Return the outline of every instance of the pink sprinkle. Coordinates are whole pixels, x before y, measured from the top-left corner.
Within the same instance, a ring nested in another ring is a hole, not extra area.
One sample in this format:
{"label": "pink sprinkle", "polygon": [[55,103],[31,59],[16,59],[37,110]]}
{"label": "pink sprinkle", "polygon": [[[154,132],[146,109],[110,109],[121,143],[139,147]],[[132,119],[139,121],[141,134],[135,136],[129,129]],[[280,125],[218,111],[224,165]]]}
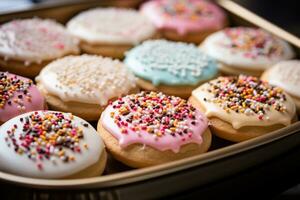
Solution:
{"label": "pink sprinkle", "polygon": [[39,170],[43,170],[43,167],[41,163],[38,163],[37,166]]}
{"label": "pink sprinkle", "polygon": [[44,33],[47,33],[48,31],[48,29],[44,27],[40,27],[39,30]]}
{"label": "pink sprinkle", "polygon": [[64,44],[60,43],[58,43],[54,45],[55,48],[60,49],[64,49],[65,45],[64,47]]}

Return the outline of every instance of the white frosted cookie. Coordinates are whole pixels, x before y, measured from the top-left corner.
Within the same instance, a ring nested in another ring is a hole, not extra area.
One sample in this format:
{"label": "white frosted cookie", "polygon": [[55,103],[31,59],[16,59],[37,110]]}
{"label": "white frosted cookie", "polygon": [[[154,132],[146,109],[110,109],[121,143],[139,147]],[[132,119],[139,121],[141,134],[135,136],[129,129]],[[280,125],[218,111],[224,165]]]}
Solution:
{"label": "white frosted cookie", "polygon": [[127,51],[135,45],[156,35],[156,29],[148,19],[136,10],[120,8],[97,8],[82,12],[70,20],[67,24],[67,28],[69,32],[81,40],[80,46],[83,51],[90,54],[96,54],[116,58],[123,58],[126,51]]}
{"label": "white frosted cookie", "polygon": [[291,58],[295,55],[289,44],[281,39],[274,36],[261,29],[245,27],[237,27],[235,28],[227,28],[221,31],[215,33],[206,38],[206,40],[202,43],[201,48],[211,56],[224,64],[223,69],[225,73],[233,74],[246,73],[250,74],[256,72],[260,73],[264,70],[270,67],[281,60],[286,60]]}
{"label": "white frosted cookie", "polygon": [[0,26],[0,71],[9,71],[9,72],[28,77],[35,77],[43,67],[48,63],[53,60],[67,55],[79,53],[79,40],[67,32],[67,30],[60,24],[52,20],[47,19],[34,18],[30,19],[21,19],[8,22]]}
{"label": "white frosted cookie", "polygon": [[292,96],[295,102],[298,109],[300,109],[300,88],[299,90],[300,84],[300,61],[298,60],[290,60],[286,61],[282,61],[278,63],[268,70],[262,75],[262,79],[263,79],[267,80],[270,84],[281,87],[283,89]]}
{"label": "white frosted cookie", "polygon": [[191,102],[196,107],[200,107],[204,110],[206,115],[211,121],[211,127],[216,135],[228,140],[235,141],[242,141],[265,134],[289,125],[294,121],[296,113],[295,105],[291,97],[282,90],[281,88],[272,86],[267,82],[252,76],[242,75],[238,76],[220,77],[202,85],[192,92]]}
{"label": "white frosted cookie", "polygon": [[94,128],[87,122],[69,113],[64,113],[53,111],[36,111],[20,115],[4,123],[0,128],[0,158],[1,156],[0,169],[3,171],[18,175],[36,178],[70,178],[87,177],[99,175],[103,172],[106,161],[106,154],[103,141]]}
{"label": "white frosted cookie", "polygon": [[70,112],[88,120],[97,120],[101,113],[101,109],[108,104],[109,100],[128,94],[137,87],[135,86],[136,79],[132,73],[127,69],[123,63],[118,60],[115,60],[99,56],[85,55],[80,56],[68,56],[57,60],[51,63],[44,68],[36,79],[39,89],[45,94],[48,104],[54,109]]}

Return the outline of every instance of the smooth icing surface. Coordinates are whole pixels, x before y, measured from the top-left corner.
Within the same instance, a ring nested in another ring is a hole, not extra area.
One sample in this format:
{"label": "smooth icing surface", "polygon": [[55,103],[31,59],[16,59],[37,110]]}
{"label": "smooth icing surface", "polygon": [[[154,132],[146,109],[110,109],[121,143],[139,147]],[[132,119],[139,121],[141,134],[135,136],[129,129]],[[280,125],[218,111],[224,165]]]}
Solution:
{"label": "smooth icing surface", "polygon": [[31,80],[26,78],[5,72],[0,72],[0,122],[4,122],[16,116],[30,111],[39,110],[43,110],[44,108],[45,102],[43,97]]}
{"label": "smooth icing surface", "polygon": [[184,100],[178,97],[171,96],[167,96],[161,93],[151,92],[150,93],[143,92],[133,95],[129,95],[119,99],[108,106],[102,114],[101,119],[103,127],[111,133],[118,140],[122,149],[132,144],[141,144],[150,146],[160,151],[171,150],[176,153],[178,153],[182,145],[192,143],[202,144],[202,135],[208,126],[208,122],[205,116],[199,111],[190,105]]}
{"label": "smooth icing surface", "polygon": [[152,21],[154,25],[160,29],[172,29],[176,30],[179,34],[183,35],[192,32],[205,31],[218,30],[224,27],[226,23],[226,15],[219,7],[214,4],[204,0],[155,0],[144,3],[140,11],[144,14]]}
{"label": "smooth icing surface", "polygon": [[94,128],[85,121],[69,113],[64,113],[52,111],[38,111],[24,114],[16,117],[8,121],[0,127],[0,156],[1,160],[0,165],[0,169],[11,173],[30,177],[45,178],[59,178],[68,176],[80,171],[97,162],[104,148],[104,144]]}
{"label": "smooth icing surface", "polygon": [[14,20],[10,22],[4,24],[0,26],[0,55],[6,60],[11,59],[25,61],[25,66],[30,64],[30,62],[35,62],[39,63],[45,60],[49,60],[64,56],[65,55],[71,53],[79,53],[78,40],[69,34],[63,26],[51,20],[47,19],[32,18],[32,19]]}
{"label": "smooth icing surface", "polygon": [[289,44],[281,39],[274,36],[268,33],[261,29],[258,29],[246,27],[238,27],[234,28],[226,28],[226,29],[213,34],[207,37],[201,46],[201,49],[214,58],[232,67],[244,68],[248,68],[253,69],[262,70],[266,69],[270,67],[274,64],[282,60],[286,60],[291,58],[295,55],[293,51]]}
{"label": "smooth icing surface", "polygon": [[79,56],[68,56],[57,60],[51,63],[44,68],[36,79],[50,94],[57,96],[66,102],[68,101],[72,101],[84,103],[106,105],[111,98],[120,96],[126,94],[135,87],[135,83],[136,79],[132,73],[126,68],[122,62],[99,56],[89,55],[83,55]]}
{"label": "smooth icing surface", "polygon": [[125,63],[133,72],[137,76],[150,81],[155,85],[163,84],[170,85],[196,85],[200,82],[213,78],[217,73],[217,65],[216,61],[200,51],[197,47],[192,44],[188,44],[180,42],[172,42],[164,40],[150,40],[144,42],[140,45],[130,50],[126,55]]}
{"label": "smooth icing surface", "polygon": [[97,8],[82,12],[69,21],[67,25],[68,30],[74,35],[83,40],[89,42],[93,43],[124,44],[136,44],[142,41],[151,37],[155,34],[155,28],[149,20],[138,12],[134,10],[121,8]]}
{"label": "smooth icing surface", "polygon": [[278,63],[274,66],[268,71],[268,80],[270,84],[278,86],[284,89],[284,90],[292,95],[300,98],[300,61],[298,60],[291,60],[287,61],[282,61]]}
{"label": "smooth icing surface", "polygon": [[293,101],[289,95],[285,94],[281,88],[271,86],[266,82],[250,76],[241,75],[238,77],[219,77],[219,78],[204,84],[192,92],[192,95],[203,105],[206,110],[206,117],[216,117],[231,124],[236,129],[246,126],[267,126],[277,124],[289,125],[294,117],[296,110]]}

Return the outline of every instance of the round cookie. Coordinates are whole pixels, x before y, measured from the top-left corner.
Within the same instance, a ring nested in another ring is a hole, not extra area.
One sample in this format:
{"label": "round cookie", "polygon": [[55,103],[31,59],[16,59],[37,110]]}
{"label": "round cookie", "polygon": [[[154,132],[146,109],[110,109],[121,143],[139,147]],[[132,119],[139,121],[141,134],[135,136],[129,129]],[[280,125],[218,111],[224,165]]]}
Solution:
{"label": "round cookie", "polygon": [[168,96],[161,93],[143,92],[126,96],[117,100],[109,105],[102,114],[98,124],[98,131],[102,137],[107,148],[115,158],[129,166],[137,168],[146,167],[181,159],[203,153],[209,149],[211,142],[211,134],[208,125],[208,121],[204,114],[190,105],[184,100],[178,97]]}
{"label": "round cookie", "polygon": [[236,142],[247,140],[258,136],[263,135],[289,125],[296,119],[296,110],[295,105],[291,97],[284,92],[281,88],[271,86],[270,84],[255,77],[249,76],[241,75],[237,77],[220,77],[202,85],[191,93],[192,95],[189,100],[192,105],[201,110],[204,111],[211,123],[211,129],[214,134],[224,139]]}
{"label": "round cookie", "polygon": [[46,104],[44,99],[42,95],[34,84],[32,80],[6,72],[0,72],[0,125],[10,119],[16,116],[26,112],[38,110],[42,110],[46,108]]}
{"label": "round cookie", "polygon": [[138,78],[138,85],[145,90],[154,91],[161,91],[167,94],[187,98],[191,95],[191,91],[200,84],[217,76],[218,70],[216,61],[200,51],[195,45],[178,42],[172,42],[164,40],[149,40],[134,48],[126,54],[125,63],[133,72]]}
{"label": "round cookie", "polygon": [[128,50],[137,44],[156,35],[156,31],[155,28],[147,18],[136,11],[131,9],[117,8],[97,8],[82,12],[70,20],[67,24],[67,28],[69,32],[81,40],[80,47],[85,53],[96,54],[117,58],[124,58],[124,52]]}
{"label": "round cookie", "polygon": [[34,178],[40,178],[53,179],[60,178],[64,179],[69,178],[83,178],[101,175],[106,164],[106,154],[103,141],[95,129],[85,121],[69,113],[64,113],[53,111],[35,111],[20,115],[4,123],[0,128],[0,155],[1,159],[0,166],[1,171],[23,176]]}
{"label": "round cookie", "polygon": [[256,76],[260,76],[262,72],[281,60],[286,60],[295,56],[293,50],[289,44],[283,40],[272,35],[261,29],[246,27],[236,27],[234,28],[227,28],[221,31],[215,33],[206,38],[204,42],[202,43],[200,48],[212,57],[218,60],[223,65],[220,65],[220,69],[224,74],[233,75],[246,74]]}
{"label": "round cookie", "polygon": [[103,109],[108,103],[112,99],[128,94],[137,90],[135,85],[136,79],[132,73],[126,68],[122,62],[99,56],[94,55],[82,55],[80,56],[69,56],[56,60],[49,64],[44,68],[36,79],[37,85],[38,87],[45,97],[47,102],[51,109],[56,110],[73,113],[75,115],[90,121],[94,120],[98,120]]}
{"label": "round cookie", "polygon": [[170,40],[196,43],[200,43],[204,38],[210,34],[223,28],[227,25],[227,18],[223,10],[222,10],[216,5],[208,1],[204,0],[157,0],[155,1],[148,1],[142,5],[141,12],[147,16],[157,28],[160,32],[162,36]]}
{"label": "round cookie", "polygon": [[33,77],[37,75],[42,68],[48,63],[53,60],[70,54],[79,54],[78,40],[69,34],[62,25],[48,19],[32,18],[34,19],[27,19],[13,20],[0,26],[0,71],[8,71],[17,74],[29,77]]}
{"label": "round cookie", "polygon": [[298,60],[290,60],[288,61],[282,61],[278,63],[268,70],[264,72],[261,78],[267,81],[271,84],[280,87],[286,91],[293,99],[296,105],[298,111],[300,114],[300,87],[299,89],[300,83],[300,61]]}

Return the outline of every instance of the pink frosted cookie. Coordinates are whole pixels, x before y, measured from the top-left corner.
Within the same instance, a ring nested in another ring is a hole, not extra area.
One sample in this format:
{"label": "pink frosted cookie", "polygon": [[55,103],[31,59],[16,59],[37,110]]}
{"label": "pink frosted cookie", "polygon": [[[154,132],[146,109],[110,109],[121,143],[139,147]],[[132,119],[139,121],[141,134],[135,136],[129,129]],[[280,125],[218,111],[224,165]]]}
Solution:
{"label": "pink frosted cookie", "polygon": [[34,84],[32,80],[6,72],[0,72],[0,124],[1,124],[14,117],[23,113],[36,110],[43,110],[45,107],[45,102],[43,97]]}
{"label": "pink frosted cookie", "polygon": [[32,18],[34,19],[27,19],[13,20],[0,26],[0,69],[3,71],[7,71],[24,76],[33,77],[38,74],[41,69],[49,62],[55,59],[71,54],[79,54],[78,40],[69,34],[62,25],[52,20],[46,19]]}
{"label": "pink frosted cookie", "polygon": [[205,0],[154,0],[146,3],[141,7],[141,12],[147,16],[159,30],[161,30],[162,35],[168,39],[179,41],[199,43],[208,35],[213,32],[217,31],[225,27],[227,23],[227,18],[224,12],[219,7],[212,3]]}
{"label": "pink frosted cookie", "polygon": [[210,146],[211,142],[211,134],[208,128],[208,121],[205,115],[182,99],[178,97],[168,96],[161,93],[151,92],[143,92],[126,96],[113,102],[105,109],[98,123],[98,131],[101,135],[107,148],[112,154],[117,159],[129,166],[139,168],[159,164],[184,158],[206,152]]}

